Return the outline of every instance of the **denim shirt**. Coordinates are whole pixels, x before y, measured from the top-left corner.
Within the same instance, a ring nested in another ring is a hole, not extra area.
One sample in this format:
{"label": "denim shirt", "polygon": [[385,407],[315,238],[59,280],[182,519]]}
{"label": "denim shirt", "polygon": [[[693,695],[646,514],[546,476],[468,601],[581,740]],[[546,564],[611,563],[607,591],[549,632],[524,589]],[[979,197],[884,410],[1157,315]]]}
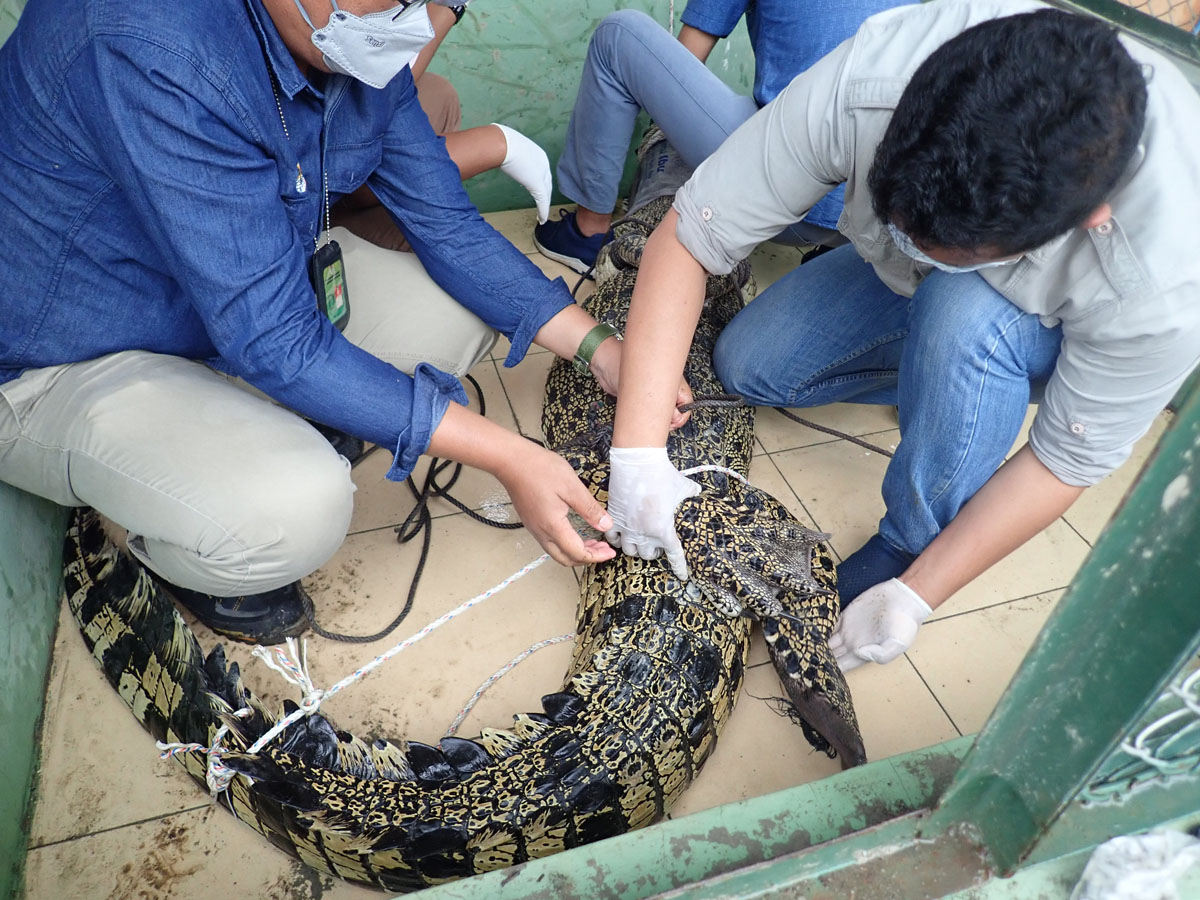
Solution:
{"label": "denim shirt", "polygon": [[[519,362],[539,328],[573,300],[561,279],[550,283],[537,267],[481,219],[462,187],[459,173],[419,106],[409,69],[380,91],[338,74],[310,84],[295,63],[259,0],[207,0],[203,3],[163,3],[158,0],[30,0],[17,28],[0,52],[0,229],[5,238],[6,290],[0,293],[0,384],[23,372],[135,348],[205,361],[246,381],[305,416],[389,448],[396,454],[390,478],[402,479],[416,463],[451,400],[466,401],[457,379],[423,363],[411,377],[348,342],[319,310],[305,270],[324,220],[323,172],[330,202],[366,183],[398,221],[427,272],[447,293],[513,342],[506,364]],[[308,190],[298,191],[297,164],[305,175]]]}
{"label": "denim shirt", "polygon": [[[796,76],[853,35],[866,18],[878,12],[914,1],[908,0],[813,0],[801,3],[795,0],[689,0],[681,18],[683,23],[711,35],[728,37],[744,13],[755,63],[753,97],[760,108],[776,97]],[[815,204],[805,217],[805,221],[835,230],[844,200],[844,187],[840,185]]]}

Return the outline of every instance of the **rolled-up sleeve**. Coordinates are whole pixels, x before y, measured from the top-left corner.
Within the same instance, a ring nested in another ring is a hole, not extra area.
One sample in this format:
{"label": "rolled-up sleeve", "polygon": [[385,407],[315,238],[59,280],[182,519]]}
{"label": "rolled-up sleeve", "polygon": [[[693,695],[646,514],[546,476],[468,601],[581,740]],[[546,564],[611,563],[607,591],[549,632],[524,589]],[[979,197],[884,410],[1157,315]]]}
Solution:
{"label": "rolled-up sleeve", "polygon": [[844,73],[855,43],[851,38],[794,79],[785,90],[742,125],[698,168],[673,201],[678,217],[676,235],[693,256],[712,274],[726,274],[758,245],[805,215],[831,188],[847,179],[854,148],[846,146],[850,130],[846,125],[842,99]]}
{"label": "rolled-up sleeve", "polygon": [[689,0],[680,19],[683,23],[711,35],[723,38],[731,33],[749,6],[749,0]]}
{"label": "rolled-up sleeve", "polygon": [[451,297],[510,339],[511,348],[504,364],[511,367],[523,358],[536,334],[555,314],[574,302],[563,279],[550,280],[506,238],[484,221],[462,186],[459,170],[445,151],[445,142],[434,133],[411,88],[402,95],[384,139],[382,163],[367,182],[400,226],[426,271]]}
{"label": "rolled-up sleeve", "polygon": [[1178,323],[1177,327],[1109,338],[1088,334],[1080,327],[1064,321],[1062,348],[1032,426],[1029,441],[1036,456],[1060,481],[1073,486],[1088,486],[1097,483],[1127,460],[1136,441],[1146,433],[1152,423],[1200,361],[1200,319],[1194,311],[1200,298],[1200,285],[1186,285],[1157,300],[1154,307]]}

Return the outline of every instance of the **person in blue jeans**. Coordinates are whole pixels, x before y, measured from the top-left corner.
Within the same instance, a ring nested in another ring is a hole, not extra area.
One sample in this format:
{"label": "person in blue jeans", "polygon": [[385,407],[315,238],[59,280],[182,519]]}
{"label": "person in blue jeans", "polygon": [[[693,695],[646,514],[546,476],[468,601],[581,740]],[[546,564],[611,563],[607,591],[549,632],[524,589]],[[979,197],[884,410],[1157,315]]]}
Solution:
{"label": "person in blue jeans", "polygon": [[[1169,59],[1095,18],[1024,0],[933,0],[875,15],[727,139],[674,196],[673,206],[646,244],[631,301],[620,378],[638,388],[618,396],[610,461],[608,539],[645,559],[662,554],[680,578],[688,567],[674,524],[676,507],[700,488],[673,467],[665,447],[678,383],[701,308],[707,275],[723,275],[839,183],[847,184],[839,230],[850,242],[790,271],[734,317],[716,343],[713,363],[723,386],[758,405],[807,406],[839,401],[897,404],[901,438],[882,483],[886,510],[875,535],[837,566],[838,588],[845,608],[829,644],[842,668],[894,660],[906,651],[935,607],[1061,516],[1083,491],[1119,466],[1200,360],[1200,259],[1194,251],[1200,184],[1194,138],[1200,131],[1200,97]],[[1027,442],[1009,456],[1033,397],[1039,401]]]}
{"label": "person in blue jeans", "polygon": [[[562,458],[469,410],[458,378],[488,353],[501,332],[512,341],[506,364],[519,363],[532,342],[588,365],[604,387],[615,390],[620,345],[575,304],[563,280],[552,281],[482,219],[462,188],[460,172],[419,105],[409,65],[435,34],[425,4],[380,0],[212,0],[196,3],[29,0],[16,29],[0,51],[0,228],[5,240],[5,290],[0,293],[0,480],[67,506],[93,506],[126,532],[128,550],[204,623],[236,639],[274,643],[305,627],[298,580],[325,562],[344,541],[355,492],[348,466],[310,421],[379,445],[393,457],[388,478],[404,480],[425,452],[489,470],[505,486],[530,534],[560,563],[575,564],[612,558],[611,546],[579,537],[567,518],[572,508],[596,528],[611,522]],[[384,250],[330,224],[330,205],[365,186],[402,230],[414,253]]]}
{"label": "person in blue jeans", "polygon": [[[557,166],[560,192],[578,204],[578,209],[535,228],[534,240],[539,252],[580,272],[588,270],[607,236],[637,116],[644,108],[687,167],[693,169],[716,150],[734,130],[772,100],[794,78],[851,35],[869,15],[903,4],[892,0],[853,0],[798,3],[792,0],[688,0],[678,41],[648,15],[635,10],[620,10],[605,17],[592,36],[563,151]],[[753,96],[743,96],[724,84],[704,63],[718,38],[727,36],[745,14],[755,62]],[[845,241],[836,230],[844,189],[837,187],[776,238],[785,243],[835,246]]]}

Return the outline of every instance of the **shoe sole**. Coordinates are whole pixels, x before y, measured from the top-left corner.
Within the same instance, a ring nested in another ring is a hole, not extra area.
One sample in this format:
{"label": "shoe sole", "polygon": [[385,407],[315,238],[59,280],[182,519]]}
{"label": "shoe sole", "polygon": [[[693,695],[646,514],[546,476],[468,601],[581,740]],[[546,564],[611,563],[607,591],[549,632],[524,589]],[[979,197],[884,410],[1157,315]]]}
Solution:
{"label": "shoe sole", "polygon": [[309,626],[307,615],[302,611],[299,617],[291,622],[279,626],[273,631],[240,631],[231,625],[216,625],[197,614],[176,597],[158,578],[153,578],[155,585],[167,595],[178,608],[191,616],[215,634],[240,643],[267,646],[284,643],[288,637],[298,637],[307,631]]}
{"label": "shoe sole", "polygon": [[216,634],[239,643],[268,646],[284,643],[288,637],[298,637],[307,631],[308,627],[307,618],[302,615],[299,619],[270,633],[254,632],[239,632],[224,626],[214,626],[208,623],[202,623]]}
{"label": "shoe sole", "polygon": [[581,259],[557,253],[546,248],[534,237],[534,243],[536,248],[541,255],[567,266],[579,274],[585,274],[594,266],[584,263]]}

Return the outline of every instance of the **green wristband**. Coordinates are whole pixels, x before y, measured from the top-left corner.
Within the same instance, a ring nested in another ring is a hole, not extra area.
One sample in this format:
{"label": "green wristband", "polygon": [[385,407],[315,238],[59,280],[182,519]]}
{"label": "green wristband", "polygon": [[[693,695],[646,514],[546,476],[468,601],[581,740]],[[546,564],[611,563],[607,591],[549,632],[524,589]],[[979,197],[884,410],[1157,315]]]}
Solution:
{"label": "green wristband", "polygon": [[578,371],[585,373],[589,371],[590,364],[596,350],[603,341],[614,335],[618,340],[622,339],[620,333],[610,325],[603,323],[599,323],[590,330],[584,337],[576,352],[573,362]]}

